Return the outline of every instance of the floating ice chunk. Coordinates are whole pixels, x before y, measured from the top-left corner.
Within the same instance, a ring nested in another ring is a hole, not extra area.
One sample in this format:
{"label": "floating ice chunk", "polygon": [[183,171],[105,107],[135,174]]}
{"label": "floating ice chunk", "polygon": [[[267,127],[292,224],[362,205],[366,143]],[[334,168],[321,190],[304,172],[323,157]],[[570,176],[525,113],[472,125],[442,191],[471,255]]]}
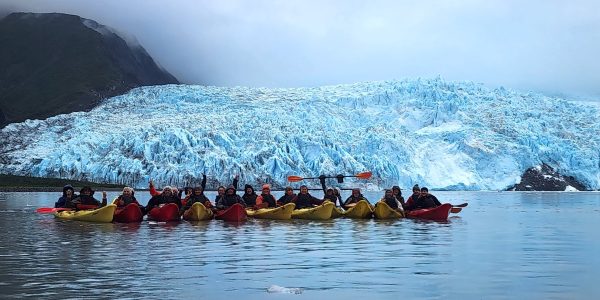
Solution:
{"label": "floating ice chunk", "polygon": [[303,293],[303,289],[301,288],[289,288],[283,287],[276,285],[271,285],[267,290],[268,293],[274,293],[293,294],[301,294]]}

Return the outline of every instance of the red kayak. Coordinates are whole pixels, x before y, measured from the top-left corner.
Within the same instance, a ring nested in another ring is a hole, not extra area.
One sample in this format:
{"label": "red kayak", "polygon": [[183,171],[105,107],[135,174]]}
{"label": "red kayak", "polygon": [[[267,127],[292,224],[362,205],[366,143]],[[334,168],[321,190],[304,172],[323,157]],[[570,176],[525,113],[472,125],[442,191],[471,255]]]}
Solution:
{"label": "red kayak", "polygon": [[215,219],[218,219],[230,222],[241,222],[246,220],[247,218],[247,214],[245,209],[241,204],[237,203],[225,210],[218,210],[215,216]]}
{"label": "red kayak", "polygon": [[408,218],[414,218],[425,219],[430,220],[443,221],[447,220],[451,209],[453,205],[446,203],[434,208],[420,209],[405,212]]}
{"label": "red kayak", "polygon": [[176,204],[172,203],[168,203],[160,207],[153,207],[148,214],[148,220],[151,220],[159,222],[163,222],[180,221],[179,208]]}
{"label": "red kayak", "polygon": [[143,218],[143,214],[138,204],[134,203],[131,203],[125,206],[117,208],[115,211],[113,219],[114,222],[126,223],[141,222]]}

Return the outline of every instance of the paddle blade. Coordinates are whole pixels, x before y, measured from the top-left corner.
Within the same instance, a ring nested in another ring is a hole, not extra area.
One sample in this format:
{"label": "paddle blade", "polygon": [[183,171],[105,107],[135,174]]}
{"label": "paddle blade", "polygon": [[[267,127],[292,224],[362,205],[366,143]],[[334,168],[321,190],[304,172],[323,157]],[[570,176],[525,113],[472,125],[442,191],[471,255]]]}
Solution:
{"label": "paddle blade", "polygon": [[60,211],[69,211],[72,209],[68,208],[56,208],[46,207],[43,207],[36,209],[36,213],[46,214],[50,213],[54,213]]}
{"label": "paddle blade", "polygon": [[452,207],[450,211],[452,213],[459,213],[462,209],[462,207]]}
{"label": "paddle blade", "polygon": [[287,178],[289,182],[298,182],[303,180],[303,177],[291,175],[292,176],[288,176]]}
{"label": "paddle blade", "polygon": [[372,176],[372,172],[368,171],[370,172],[365,172],[357,174],[356,177],[362,179],[368,179]]}
{"label": "paddle blade", "polygon": [[452,206],[454,207],[464,207],[468,206],[468,203],[462,203],[464,204],[454,205]]}

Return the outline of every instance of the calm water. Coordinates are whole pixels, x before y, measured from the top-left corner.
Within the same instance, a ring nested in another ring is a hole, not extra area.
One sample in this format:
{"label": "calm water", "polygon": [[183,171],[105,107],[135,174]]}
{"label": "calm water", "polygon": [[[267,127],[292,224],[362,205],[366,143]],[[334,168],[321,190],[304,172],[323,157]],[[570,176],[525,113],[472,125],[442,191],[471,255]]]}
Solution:
{"label": "calm water", "polygon": [[[268,299],[354,299],[365,297],[372,299],[428,298],[433,299],[597,299],[600,295],[598,280],[600,272],[600,193],[437,192],[438,198],[456,204],[469,201],[469,206],[443,223],[408,220],[386,221],[341,219],[330,221],[284,221],[252,220],[240,225],[214,221],[196,223],[160,224],[145,222],[134,225],[89,223],[57,220],[51,215],[35,214],[34,208],[53,205],[58,193],[0,193],[0,298],[30,298],[61,299],[89,297],[96,298],[121,298]],[[302,288],[302,294],[268,293],[267,289],[274,285],[289,288]],[[381,193],[367,193],[368,199],[376,199]],[[144,205],[149,197],[141,196]],[[109,198],[117,195],[109,192]]]}

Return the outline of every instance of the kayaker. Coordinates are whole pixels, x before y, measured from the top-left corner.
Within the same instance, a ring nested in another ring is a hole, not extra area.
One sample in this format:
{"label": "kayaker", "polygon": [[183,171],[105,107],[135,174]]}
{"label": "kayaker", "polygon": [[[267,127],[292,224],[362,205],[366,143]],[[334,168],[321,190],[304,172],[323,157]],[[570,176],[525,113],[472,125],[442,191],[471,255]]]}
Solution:
{"label": "kayaker", "polygon": [[59,198],[57,202],[55,202],[55,208],[61,208],[66,207],[66,205],[68,201],[72,201],[76,196],[74,190],[74,188],[70,185],[65,185],[63,188],[62,196]]}
{"label": "kayaker", "polygon": [[258,196],[252,186],[248,184],[246,184],[244,188],[244,194],[242,197],[247,207],[253,207],[257,204],[256,201]]}
{"label": "kayaker", "polygon": [[[217,195],[214,202],[215,204],[219,202],[219,201],[225,194],[226,188],[223,186],[219,186],[217,189]],[[237,189],[237,187],[239,175],[235,175],[232,185],[235,188],[233,189]]]}
{"label": "kayaker", "polygon": [[408,211],[411,210],[415,209],[415,204],[416,198],[417,200],[420,195],[420,188],[418,184],[415,184],[412,188],[413,193],[407,200],[404,206],[404,210]]}
{"label": "kayaker", "polygon": [[388,189],[386,189],[384,195],[384,197],[379,201],[385,203],[391,208],[398,211],[404,212],[403,208],[398,201],[394,196],[392,190]]}
{"label": "kayaker", "polygon": [[236,191],[233,185],[232,185],[226,189],[224,196],[220,198],[216,205],[217,209],[221,210],[226,209],[235,204],[238,203],[245,207],[246,207],[246,205],[244,201],[240,196],[236,194]]}
{"label": "kayaker", "polygon": [[170,203],[175,203],[180,209],[182,205],[181,201],[178,197],[173,195],[173,191],[171,187],[169,186],[165,186],[160,194],[153,196],[149,201],[146,207],[146,212],[150,212],[151,208],[158,207],[162,205]]}
{"label": "kayaker", "polygon": [[203,188],[201,186],[193,187],[193,191],[190,197],[188,197],[186,203],[181,210],[181,213],[191,208],[193,204],[198,202],[202,204],[207,208],[213,208],[213,206],[209,199],[205,196],[203,192]]}
{"label": "kayaker", "polygon": [[291,202],[296,196],[292,187],[289,186],[285,188],[284,196],[283,194],[277,201],[277,206],[281,206]]}
{"label": "kayaker", "polygon": [[325,201],[314,197],[308,193],[308,189],[306,185],[302,185],[300,188],[300,192],[291,202],[296,204],[295,210],[296,209],[309,208],[318,205],[320,205]]}
{"label": "kayaker", "polygon": [[342,208],[347,209],[351,207],[352,205],[350,204],[355,204],[362,200],[366,201],[371,205],[369,201],[361,193],[360,189],[358,188],[352,188],[352,193],[346,200],[343,204]]}
{"label": "kayaker", "polygon": [[325,181],[326,176],[322,174],[319,178],[322,189],[324,193],[324,200],[329,200],[337,206],[337,202],[339,202],[339,206],[342,206],[342,203],[341,196],[336,196],[333,188],[326,188]]}
{"label": "kayaker", "polygon": [[90,186],[84,186],[80,191],[79,196],[75,197],[72,201],[67,201],[66,207],[72,208],[77,210],[96,209],[107,205],[106,191],[102,191],[102,203],[93,197],[94,192]]}
{"label": "kayaker", "polygon": [[261,195],[259,195],[256,199],[256,203],[255,207],[258,208],[273,208],[277,206],[276,201],[274,197],[271,193],[271,188],[269,184],[264,184],[262,187],[261,191]]}
{"label": "kayaker", "polygon": [[133,188],[129,187],[124,187],[121,195],[116,198],[114,202],[114,204],[118,207],[123,207],[133,203],[137,204],[141,206],[135,197]]}
{"label": "kayaker", "polygon": [[392,193],[396,199],[403,207],[406,205],[405,200],[402,195],[402,194],[401,190],[399,186],[393,186],[392,189]]}
{"label": "kayaker", "polygon": [[415,202],[415,206],[417,209],[430,208],[434,208],[442,205],[440,201],[433,195],[428,192],[428,188],[426,187],[422,187],[420,191],[420,195],[418,199]]}

